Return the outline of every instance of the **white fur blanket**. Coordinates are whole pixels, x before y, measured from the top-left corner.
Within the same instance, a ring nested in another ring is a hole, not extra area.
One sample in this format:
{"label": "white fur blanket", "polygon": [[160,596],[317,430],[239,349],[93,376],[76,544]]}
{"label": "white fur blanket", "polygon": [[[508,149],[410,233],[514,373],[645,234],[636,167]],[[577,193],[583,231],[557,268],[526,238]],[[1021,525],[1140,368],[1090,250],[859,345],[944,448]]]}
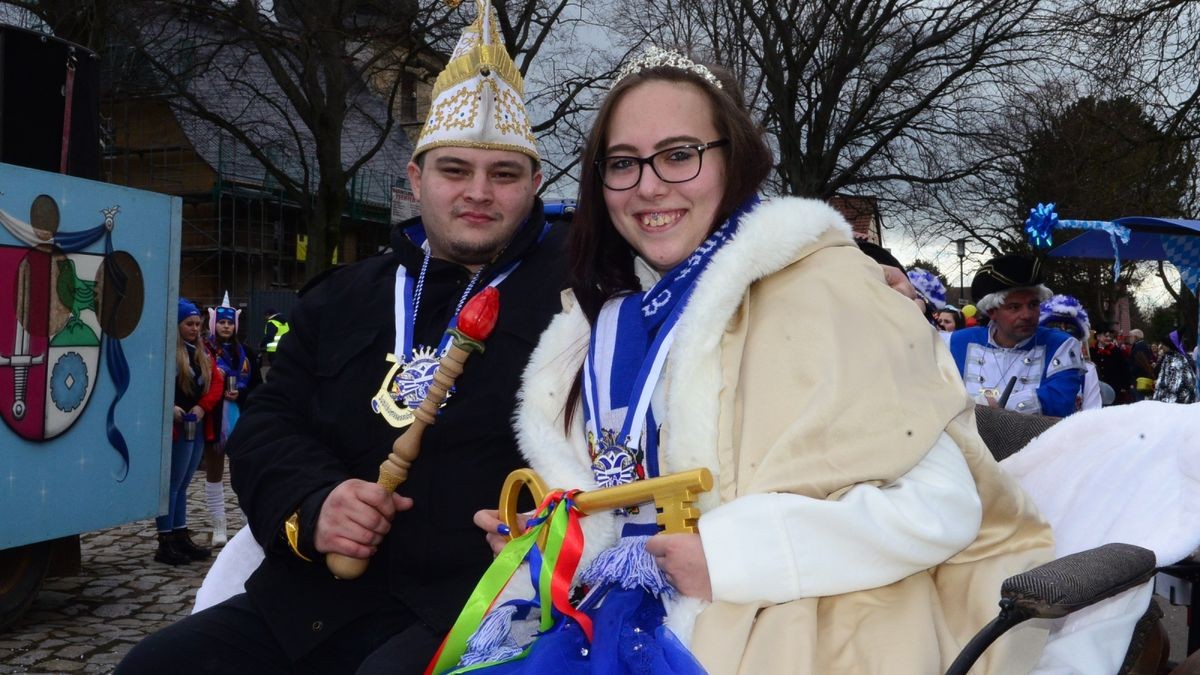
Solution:
{"label": "white fur blanket", "polygon": [[[1200,406],[1147,402],[1080,412],[1057,424],[1000,464],[1021,483],[1054,529],[1057,558],[1112,542],[1134,544],[1154,551],[1159,566],[1178,562],[1200,545]],[[1118,670],[1127,649],[1132,628],[1149,603],[1152,582],[1057,621],[1036,673],[1112,673]]]}
{"label": "white fur blanket", "polygon": [[245,526],[236,533],[221,550],[197,592],[192,614],[221,602],[245,590],[244,583],[264,559],[264,554],[262,549],[254,538],[249,526]]}

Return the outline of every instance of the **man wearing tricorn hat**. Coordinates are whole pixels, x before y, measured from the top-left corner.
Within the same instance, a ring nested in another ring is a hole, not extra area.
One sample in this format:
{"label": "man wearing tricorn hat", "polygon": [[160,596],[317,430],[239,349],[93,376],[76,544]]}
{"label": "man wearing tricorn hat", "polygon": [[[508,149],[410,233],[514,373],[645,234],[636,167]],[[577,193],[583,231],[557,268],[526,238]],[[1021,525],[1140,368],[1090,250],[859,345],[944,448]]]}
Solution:
{"label": "man wearing tricorn hat", "polygon": [[[156,672],[421,672],[492,556],[471,520],[476,510],[493,505],[505,475],[522,464],[509,424],[519,377],[540,332],[558,310],[563,278],[559,229],[546,226],[536,192],[542,180],[538,154],[523,104],[523,79],[505,50],[490,3],[480,0],[477,20],[467,28],[435,85],[431,111],[407,170],[422,215],[394,228],[391,250],[311,281],[291,316],[289,338],[280,343],[270,378],[251,399],[228,445],[233,485],[265,559],[246,584],[246,592],[180,622],[136,645],[117,672]],[[420,455],[395,496],[374,484],[380,466],[427,388],[447,330],[468,298],[489,285],[500,290],[500,317],[483,353],[472,357],[433,426],[424,433]],[[354,580],[336,580],[322,558],[330,552],[371,561],[364,575]]]}
{"label": "man wearing tricorn hat", "polygon": [[1039,327],[1040,304],[1052,296],[1052,292],[1045,286],[1040,261],[1009,253],[992,259],[978,271],[972,282],[971,291],[977,308],[989,317],[989,325],[954,332],[949,339],[949,345],[969,394],[982,404],[1005,407],[1021,413],[1065,416],[1075,412],[1076,398],[1081,389],[1083,368],[1078,341],[1062,331]]}

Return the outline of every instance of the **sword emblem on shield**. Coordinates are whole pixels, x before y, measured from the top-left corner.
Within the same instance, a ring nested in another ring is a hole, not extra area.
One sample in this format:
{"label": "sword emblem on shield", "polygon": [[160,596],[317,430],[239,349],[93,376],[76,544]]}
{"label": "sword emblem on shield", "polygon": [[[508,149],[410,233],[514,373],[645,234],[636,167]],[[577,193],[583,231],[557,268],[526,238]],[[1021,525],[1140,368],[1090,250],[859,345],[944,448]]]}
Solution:
{"label": "sword emblem on shield", "polygon": [[19,420],[24,418],[28,407],[25,400],[30,366],[40,365],[44,363],[46,353],[34,354],[30,353],[29,314],[30,292],[30,272],[28,262],[23,260],[18,269],[16,289],[16,310],[13,347],[8,356],[0,354],[0,367],[9,367],[13,369],[13,400],[11,411],[14,419]]}

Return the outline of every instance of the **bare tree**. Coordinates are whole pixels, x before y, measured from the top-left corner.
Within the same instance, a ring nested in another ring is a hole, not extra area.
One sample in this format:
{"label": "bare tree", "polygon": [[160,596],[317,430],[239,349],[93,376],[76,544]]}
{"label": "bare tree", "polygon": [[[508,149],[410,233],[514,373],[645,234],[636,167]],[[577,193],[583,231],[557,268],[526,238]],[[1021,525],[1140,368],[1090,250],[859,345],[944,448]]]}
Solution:
{"label": "bare tree", "polygon": [[1142,101],[1156,117],[1165,120],[1167,133],[1195,140],[1200,139],[1200,0],[1083,0],[1073,13],[1082,35],[1083,52],[1099,82],[1117,94],[1128,94]]}
{"label": "bare tree", "polygon": [[597,24],[596,12],[581,0],[494,0],[501,31],[510,53],[526,80],[526,95],[532,130],[538,140],[543,160],[544,179],[542,190],[571,191],[583,140],[587,133],[590,117],[621,59],[611,52],[608,29]]}
{"label": "bare tree", "polygon": [[881,196],[904,194],[903,186],[948,183],[975,172],[990,158],[954,153],[964,136],[985,127],[996,111],[995,100],[1026,67],[1045,55],[1040,42],[1050,29],[1041,0],[1001,0],[986,3],[936,2],[925,0],[685,0],[656,10],[657,4],[635,12],[630,1],[624,31],[632,40],[672,42],[731,65],[746,81],[749,99],[758,111],[777,148],[781,191],[824,198],[840,191],[868,191]]}
{"label": "bare tree", "polygon": [[[147,0],[71,2],[60,0],[0,0],[33,13],[68,40],[88,38],[97,50],[125,48],[136,53],[133,62],[151,71],[157,92],[166,96],[186,127],[191,122],[214,128],[249,155],[300,211],[300,222],[308,236],[307,277],[327,267],[341,236],[342,217],[348,205],[352,180],[382,162],[401,175],[406,157],[397,152],[398,100],[408,79],[398,73],[424,70],[428,80],[436,76],[464,26],[475,19],[475,2],[455,10],[439,0],[273,0]],[[534,129],[546,156],[546,186],[570,176],[597,82],[606,79],[611,68],[598,48],[580,50],[572,34],[587,21],[581,0],[501,0],[494,3],[508,49],[526,78]]]}
{"label": "bare tree", "polygon": [[[1083,27],[1081,41],[1099,85],[1108,91],[1136,98],[1162,122],[1165,132],[1190,144],[1192,157],[1200,155],[1200,0],[1087,0],[1074,12]],[[1196,302],[1193,292],[1180,281],[1177,289],[1161,262],[1157,266],[1157,276],[1182,312],[1194,322]],[[1200,170],[1194,167],[1188,192],[1181,198],[1182,211],[1193,215],[1200,206]]]}
{"label": "bare tree", "polygon": [[107,35],[112,26],[114,0],[0,0],[0,11],[5,6],[23,11],[51,30],[55,36],[83,46],[94,51],[99,51],[107,44]]}

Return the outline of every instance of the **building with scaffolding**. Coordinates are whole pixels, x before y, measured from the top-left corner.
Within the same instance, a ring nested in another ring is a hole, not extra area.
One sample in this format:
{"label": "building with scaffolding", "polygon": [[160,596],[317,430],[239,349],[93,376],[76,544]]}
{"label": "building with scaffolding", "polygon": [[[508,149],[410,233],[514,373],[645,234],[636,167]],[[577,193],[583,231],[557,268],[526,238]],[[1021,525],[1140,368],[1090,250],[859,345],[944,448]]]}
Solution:
{"label": "building with scaffolding", "polygon": [[[305,241],[299,221],[299,208],[244,148],[216,128],[187,130],[187,123],[161,99],[105,100],[103,114],[112,141],[103,155],[102,180],[183,198],[183,223],[179,293],[206,305],[217,302],[226,289],[239,302],[245,303],[256,291],[299,288],[304,283]],[[408,157],[393,159],[399,172],[362,170],[352,179],[350,204],[343,221],[343,238],[338,253],[338,262],[351,262],[386,246],[390,219],[392,187],[407,184],[402,170]]]}
{"label": "building with scaffolding", "polygon": [[[101,111],[103,143],[102,180],[183,198],[180,294],[204,305],[216,305],[227,290],[233,303],[246,309],[252,335],[264,307],[287,310],[305,279],[306,241],[300,206],[261,163],[226,128],[176,107],[136,50],[113,48],[105,56]],[[349,166],[378,142],[379,149],[351,178],[335,262],[351,262],[379,251],[388,244],[393,190],[408,190],[405,168],[414,146],[403,130],[420,126],[415,103],[425,83],[406,74],[397,99],[397,122],[380,142],[388,104],[364,85],[356,92],[343,129],[343,166]],[[244,122],[256,145],[291,178],[311,188],[316,183],[312,138],[299,116],[289,117],[291,109],[264,62],[234,48],[216,56],[235,63],[239,87],[231,87],[229,64],[217,61],[189,74],[189,88],[203,108],[228,119]]]}

